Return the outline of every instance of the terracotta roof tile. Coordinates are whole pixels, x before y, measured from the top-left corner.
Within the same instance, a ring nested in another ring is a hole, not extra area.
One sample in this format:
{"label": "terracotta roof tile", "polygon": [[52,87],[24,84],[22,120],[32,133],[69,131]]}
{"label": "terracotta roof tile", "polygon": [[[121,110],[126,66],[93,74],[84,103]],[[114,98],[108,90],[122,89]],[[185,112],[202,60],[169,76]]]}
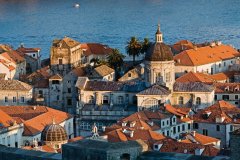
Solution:
{"label": "terracotta roof tile", "polygon": [[94,70],[98,75],[103,77],[112,73],[115,72],[114,69],[111,68],[106,65],[103,65],[99,66],[95,68],[94,69]]}
{"label": "terracotta roof tile", "polygon": [[240,93],[240,83],[216,83],[214,84],[215,88],[215,93],[231,93],[229,94],[234,93]]}
{"label": "terracotta roof tile", "polygon": [[[238,115],[240,114],[240,109],[233,105],[225,101],[221,100],[222,101],[218,101],[214,104],[204,109],[199,111],[194,115],[193,114],[193,119],[195,122],[212,123],[240,123],[240,120]],[[223,117],[223,122],[220,122],[216,121],[216,118],[220,118],[218,117]]]}
{"label": "terracotta roof tile", "polygon": [[213,47],[207,46],[195,49],[186,50],[174,56],[174,60],[176,61],[176,65],[191,66],[197,66],[212,63],[224,60],[229,59],[240,56],[240,53],[236,50],[230,46],[226,45],[221,45]]}
{"label": "terracotta roof tile", "polygon": [[70,114],[60,111],[50,108],[43,106],[0,106],[0,110],[6,113],[10,116],[12,117],[16,117],[20,118],[24,120],[24,131],[23,135],[30,136],[30,135],[34,135],[39,133],[43,130],[45,126],[50,124],[52,123],[52,119],[55,118],[55,122],[58,124],[72,117]]}
{"label": "terracotta roof tile", "polygon": [[1,80],[0,86],[0,90],[23,90],[28,91],[32,89],[32,86],[31,86],[26,83],[16,80]]}
{"label": "terracotta roof tile", "polygon": [[112,51],[112,49],[106,45],[105,45],[98,43],[84,43],[86,44],[81,44],[81,48],[85,51],[82,53],[87,56],[92,55],[90,54],[101,55],[107,55],[111,53]]}

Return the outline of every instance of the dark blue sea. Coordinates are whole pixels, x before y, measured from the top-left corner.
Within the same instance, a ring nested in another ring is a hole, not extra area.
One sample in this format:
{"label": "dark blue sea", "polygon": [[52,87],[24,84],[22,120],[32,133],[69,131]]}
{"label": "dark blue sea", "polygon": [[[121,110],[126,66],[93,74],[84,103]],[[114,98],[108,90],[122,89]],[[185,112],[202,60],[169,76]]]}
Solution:
{"label": "dark blue sea", "polygon": [[[147,37],[153,40],[158,21],[160,21],[165,43],[171,44],[182,39],[187,39],[196,42],[202,42],[214,40],[220,40],[224,43],[231,44],[236,48],[240,48],[240,0],[0,0],[0,43],[7,43],[17,48],[21,42],[27,47],[38,47],[42,48],[43,59],[49,56],[49,50],[52,40],[56,38],[61,38],[65,36],[69,36],[81,42],[98,42],[106,44],[112,47],[119,48],[124,54],[126,42],[131,36],[136,36],[140,39]],[[73,8],[74,3],[79,3],[81,8]]]}

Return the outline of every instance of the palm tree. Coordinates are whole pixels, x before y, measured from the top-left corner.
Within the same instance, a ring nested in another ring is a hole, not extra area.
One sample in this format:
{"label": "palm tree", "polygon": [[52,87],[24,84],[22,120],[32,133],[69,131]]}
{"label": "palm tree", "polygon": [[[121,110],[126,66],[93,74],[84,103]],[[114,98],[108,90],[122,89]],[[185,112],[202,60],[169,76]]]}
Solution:
{"label": "palm tree", "polygon": [[141,52],[142,54],[146,53],[150,46],[150,42],[148,38],[144,38],[143,42],[141,43],[142,49],[141,47]]}
{"label": "palm tree", "polygon": [[130,41],[127,42],[126,51],[128,55],[133,57],[133,64],[135,64],[135,57],[140,55],[141,51],[141,44],[137,38],[135,37],[131,37]]}
{"label": "palm tree", "polygon": [[115,71],[116,71],[122,66],[124,61],[123,60],[125,57],[123,54],[122,55],[118,49],[113,49],[111,53],[108,55],[107,60],[109,65],[115,69]]}

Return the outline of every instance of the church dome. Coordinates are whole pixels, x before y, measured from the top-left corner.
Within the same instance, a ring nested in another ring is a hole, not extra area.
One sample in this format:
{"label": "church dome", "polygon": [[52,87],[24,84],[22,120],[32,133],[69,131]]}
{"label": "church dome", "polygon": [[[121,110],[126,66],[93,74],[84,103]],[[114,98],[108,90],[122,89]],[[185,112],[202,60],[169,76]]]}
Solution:
{"label": "church dome", "polygon": [[145,60],[152,61],[169,61],[173,60],[173,54],[170,47],[163,43],[156,42],[156,43],[151,44],[151,45],[146,54],[145,59]]}
{"label": "church dome", "polygon": [[67,134],[65,128],[60,125],[53,123],[54,124],[47,125],[42,132],[41,136],[41,140],[44,141],[49,141],[53,142],[60,141],[66,141],[67,139]]}

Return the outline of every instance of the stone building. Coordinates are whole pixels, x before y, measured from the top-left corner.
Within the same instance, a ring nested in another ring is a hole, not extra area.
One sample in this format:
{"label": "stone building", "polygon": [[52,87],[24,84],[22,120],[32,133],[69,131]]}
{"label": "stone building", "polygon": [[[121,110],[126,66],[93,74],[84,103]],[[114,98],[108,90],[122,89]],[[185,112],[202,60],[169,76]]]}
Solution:
{"label": "stone building", "polygon": [[187,83],[176,82],[173,87],[173,92],[171,98],[171,104],[174,105],[189,107],[195,110],[206,108],[214,103],[214,86],[199,82],[185,82]]}
{"label": "stone building", "polygon": [[[56,124],[53,126],[56,126],[55,129],[63,131],[62,127],[63,127],[65,132],[63,141],[59,142],[53,140],[52,144],[59,143],[59,148],[62,143],[64,143],[66,139],[70,139],[74,137],[73,118],[70,114],[60,111],[44,106],[0,106],[0,112],[3,119],[4,117],[3,126],[8,125],[9,129],[12,129],[12,131],[9,130],[9,135],[6,136],[6,132],[1,132],[0,137],[1,137],[0,141],[5,143],[0,143],[8,146],[15,147],[15,145],[20,148],[26,146],[37,146],[37,145],[41,146],[47,143],[42,143],[41,139],[42,133],[46,136],[46,134],[52,135],[51,134],[49,129],[47,133],[43,130],[48,126],[52,124],[54,119]],[[48,141],[46,137],[42,140]],[[54,139],[56,134],[52,134]],[[18,127],[20,130],[19,132],[17,129]],[[56,136],[60,136],[59,134]],[[55,146],[52,147],[55,148]]]}
{"label": "stone building", "polygon": [[216,73],[229,71],[232,65],[236,64],[238,57],[240,57],[240,53],[235,49],[232,47],[228,45],[224,45],[220,43],[213,43],[209,46],[207,46],[186,50],[174,56],[175,64],[175,68],[176,76],[179,77],[184,74],[191,71],[194,72],[199,72],[211,74],[215,74]]}
{"label": "stone building", "polygon": [[85,139],[74,143],[70,143],[63,145],[63,150],[62,154],[63,160],[83,160],[81,159],[91,160],[95,159],[102,160],[113,160],[111,159],[118,160],[136,160],[141,153],[142,152],[142,148],[141,144],[135,141],[120,142],[114,143],[98,140],[89,139]]}
{"label": "stone building", "polygon": [[18,53],[18,54],[25,58],[26,62],[26,73],[31,73],[41,68],[41,59],[40,50],[42,49],[38,48],[26,48],[22,45],[16,50]]}
{"label": "stone building", "polygon": [[230,156],[231,160],[236,160],[240,159],[240,142],[239,144],[240,140],[240,129],[238,129],[232,132],[230,132]]}
{"label": "stone building", "polygon": [[216,83],[214,84],[215,88],[215,95],[214,100],[216,101],[223,100],[237,106],[238,107],[240,107],[240,83]]}
{"label": "stone building", "polygon": [[137,111],[137,100],[136,93],[140,92],[146,88],[146,82],[130,82],[126,83],[122,82],[106,81],[89,81],[87,77],[79,77],[76,86],[78,89],[78,93],[79,99],[78,97],[77,120],[77,135],[87,135],[90,133],[91,127],[95,122],[100,130],[103,126],[107,126],[114,123],[119,119],[132,114]]}
{"label": "stone building", "polygon": [[175,69],[173,57],[173,54],[170,47],[163,43],[163,36],[160,30],[160,26],[159,25],[155,36],[155,43],[151,44],[149,49],[146,54],[144,64],[145,62],[145,75],[146,81],[150,83],[151,84],[155,84],[155,83],[163,85],[167,87],[171,90],[173,85],[175,81]]}
{"label": "stone building", "polygon": [[235,130],[239,128],[240,126],[240,118],[239,120],[240,109],[233,105],[229,103],[222,100],[218,101],[214,104],[204,109],[197,112],[193,117],[194,122],[193,126],[193,130],[198,131],[196,132],[201,133],[204,135],[214,137],[221,140],[221,144],[220,147],[223,148],[228,148],[229,146],[230,132]]}
{"label": "stone building", "polygon": [[16,80],[1,80],[0,83],[0,105],[26,105],[32,102],[32,86],[29,85],[23,82]]}
{"label": "stone building", "polygon": [[54,40],[51,48],[50,55],[50,64],[51,70],[53,74],[57,74],[57,73],[64,76],[66,74],[72,70],[73,69],[81,65],[81,57],[83,52],[81,48],[81,44],[78,42],[68,37],[64,37],[63,39],[59,40]]}
{"label": "stone building", "polygon": [[89,68],[91,69],[87,69],[88,71],[87,70],[87,74],[86,76],[91,80],[106,81],[114,81],[115,79],[115,73],[114,69],[111,68],[106,65],[101,65],[93,69]]}

